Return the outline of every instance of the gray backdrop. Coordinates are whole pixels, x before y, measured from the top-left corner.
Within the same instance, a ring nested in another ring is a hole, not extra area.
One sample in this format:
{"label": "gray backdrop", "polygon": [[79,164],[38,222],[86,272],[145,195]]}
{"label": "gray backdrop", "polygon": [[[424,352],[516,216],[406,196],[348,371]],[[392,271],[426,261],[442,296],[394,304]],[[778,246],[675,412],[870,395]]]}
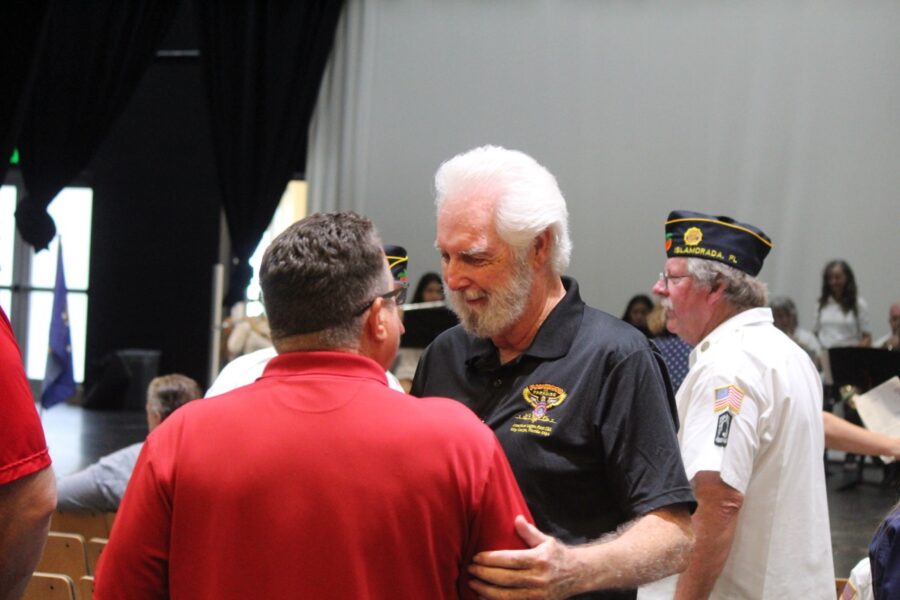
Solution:
{"label": "gray backdrop", "polygon": [[375,219],[386,241],[406,245],[412,256],[412,283],[422,272],[440,267],[434,243],[433,173],[443,159],[489,142],[528,152],[555,174],[568,201],[574,247],[570,273],[579,279],[587,302],[619,315],[632,294],[648,291],[663,265],[663,222],[670,209],[681,208],[728,215],[760,226],[776,243],[761,275],[774,293],[791,295],[799,305],[801,325],[811,329],[825,261],[845,257],[855,269],[861,294],[870,304],[875,338],[886,332],[888,304],[900,298],[897,274],[900,171],[900,1],[763,1],[437,0],[349,0],[311,130],[308,176],[312,210],[356,209]]}

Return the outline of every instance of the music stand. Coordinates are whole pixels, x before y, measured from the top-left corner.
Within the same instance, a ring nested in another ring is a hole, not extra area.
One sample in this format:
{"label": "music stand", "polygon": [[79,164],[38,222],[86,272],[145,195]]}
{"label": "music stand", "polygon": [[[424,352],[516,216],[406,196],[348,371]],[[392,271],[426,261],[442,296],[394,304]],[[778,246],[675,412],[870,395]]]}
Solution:
{"label": "music stand", "polygon": [[897,375],[900,375],[900,352],[893,352],[881,349],[858,347],[837,347],[828,350],[829,358],[834,385],[839,388],[845,385],[852,385],[858,388],[861,394]]}
{"label": "music stand", "polygon": [[[859,347],[838,347],[827,350],[835,390],[847,385],[855,386],[859,393],[864,393],[893,377],[900,374],[900,352],[893,352],[882,349]],[[863,455],[857,464],[856,478],[840,486],[839,491],[853,488],[860,483],[864,483],[863,472],[865,459]]]}
{"label": "music stand", "polygon": [[404,348],[425,348],[443,331],[458,324],[458,319],[452,311],[442,306],[436,306],[417,310],[404,310],[403,322],[405,331],[401,338],[400,346]]}

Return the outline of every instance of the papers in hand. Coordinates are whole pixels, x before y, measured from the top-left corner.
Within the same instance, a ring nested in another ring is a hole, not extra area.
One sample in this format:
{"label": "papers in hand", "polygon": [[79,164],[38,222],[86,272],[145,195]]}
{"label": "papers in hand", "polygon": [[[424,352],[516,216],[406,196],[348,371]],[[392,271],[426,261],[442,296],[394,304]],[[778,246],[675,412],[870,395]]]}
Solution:
{"label": "papers in hand", "polygon": [[[900,436],[900,377],[895,376],[885,382],[863,394],[854,397],[857,410],[867,429],[895,437]],[[887,464],[893,461],[893,457],[882,457]]]}

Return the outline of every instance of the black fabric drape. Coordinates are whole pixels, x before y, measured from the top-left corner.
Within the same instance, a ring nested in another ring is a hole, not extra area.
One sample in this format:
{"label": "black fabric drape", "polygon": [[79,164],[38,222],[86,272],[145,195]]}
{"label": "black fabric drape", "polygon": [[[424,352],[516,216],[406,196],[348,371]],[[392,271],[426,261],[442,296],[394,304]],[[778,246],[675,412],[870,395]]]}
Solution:
{"label": "black fabric drape", "polygon": [[26,195],[16,210],[16,225],[24,239],[37,249],[45,249],[55,234],[55,225],[45,210],[58,192],[81,172],[91,159],[117,117],[131,97],[163,36],[171,25],[179,0],[95,0],[88,2],[54,0],[50,6],[45,35],[38,59],[37,71],[18,139]]}
{"label": "black fabric drape", "polygon": [[252,274],[248,262],[270,220],[293,171],[304,168],[308,128],[343,3],[337,0],[280,0],[265,2],[254,0],[196,0],[202,60],[208,94],[217,169],[232,250],[232,264],[229,289],[225,301],[229,305],[241,299]]}
{"label": "black fabric drape", "polygon": [[37,50],[42,41],[49,0],[4,0],[0,5],[0,40],[3,40],[4,48],[0,55],[0,81],[2,85],[0,96],[0,184],[4,181],[9,165],[9,161],[19,129],[35,71]]}

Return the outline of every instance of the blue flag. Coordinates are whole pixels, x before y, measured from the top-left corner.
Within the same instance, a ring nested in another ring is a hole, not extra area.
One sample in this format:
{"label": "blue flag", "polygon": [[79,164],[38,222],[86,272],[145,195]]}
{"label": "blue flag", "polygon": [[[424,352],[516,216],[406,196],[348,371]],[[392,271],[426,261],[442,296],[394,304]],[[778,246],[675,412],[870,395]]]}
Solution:
{"label": "blue flag", "polygon": [[67,291],[64,272],[62,244],[60,238],[58,249],[57,267],[49,335],[49,350],[41,395],[41,403],[44,408],[49,408],[70,398],[76,392],[67,305]]}

